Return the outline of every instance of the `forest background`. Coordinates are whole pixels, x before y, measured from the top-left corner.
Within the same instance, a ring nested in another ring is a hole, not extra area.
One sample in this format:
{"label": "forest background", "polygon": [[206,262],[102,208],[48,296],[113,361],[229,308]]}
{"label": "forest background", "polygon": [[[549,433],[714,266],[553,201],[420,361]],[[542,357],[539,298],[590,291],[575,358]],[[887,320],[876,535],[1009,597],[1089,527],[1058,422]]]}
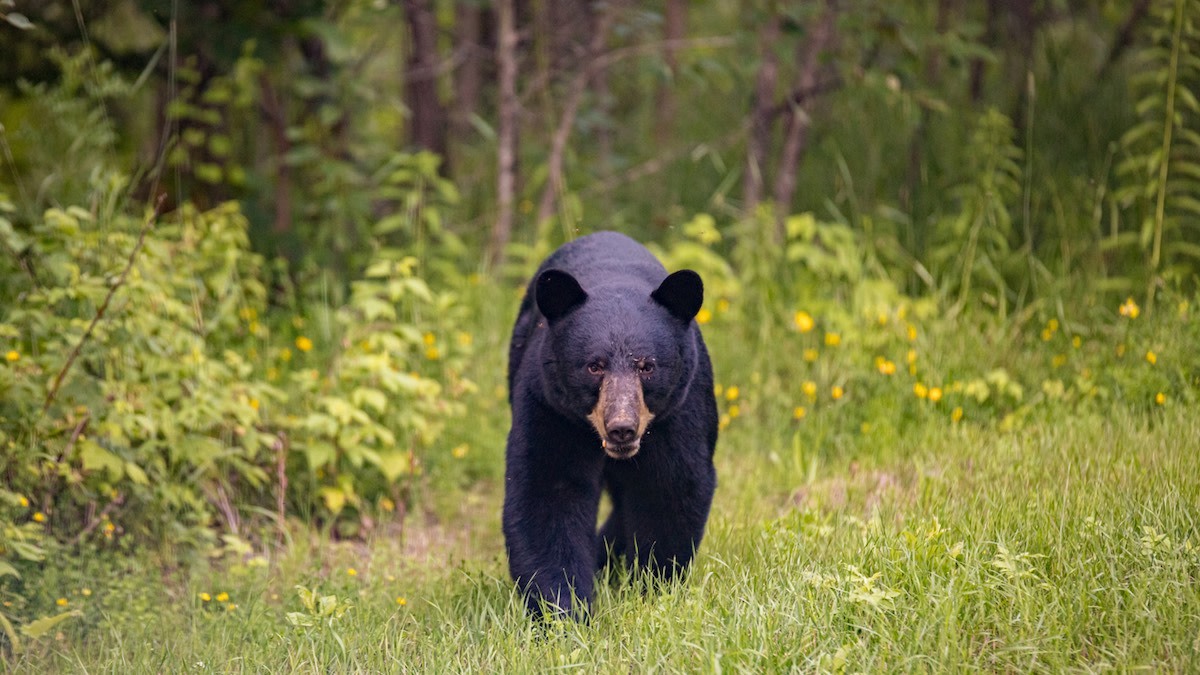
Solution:
{"label": "forest background", "polygon": [[[598,229],[617,229],[648,243],[669,268],[693,267],[705,277],[707,301],[698,318],[715,353],[726,471],[746,469],[725,490],[760,494],[756,518],[801,512],[845,515],[845,499],[810,497],[824,480],[872,475],[859,515],[866,519],[902,480],[861,468],[912,460],[911,444],[1005,437],[1081,418],[1080,429],[1114,416],[1150,427],[1183,416],[1197,396],[1196,272],[1200,263],[1200,3],[1195,0],[712,1],[452,0],[0,1],[0,18],[0,616],[5,654],[50,659],[63,641],[78,646],[116,610],[63,580],[118,577],[131,564],[163,574],[163,593],[192,596],[197,577],[262,564],[269,579],[329,580],[334,562],[288,576],[277,566],[292,550],[440,538],[458,543],[437,564],[496,556],[506,414],[503,353],[521,289],[540,260],[561,242]],[[1183,576],[1195,580],[1194,520],[1154,529],[1186,549]],[[329,625],[342,613],[306,588],[301,607]],[[1188,504],[1195,476],[1172,485]]]}

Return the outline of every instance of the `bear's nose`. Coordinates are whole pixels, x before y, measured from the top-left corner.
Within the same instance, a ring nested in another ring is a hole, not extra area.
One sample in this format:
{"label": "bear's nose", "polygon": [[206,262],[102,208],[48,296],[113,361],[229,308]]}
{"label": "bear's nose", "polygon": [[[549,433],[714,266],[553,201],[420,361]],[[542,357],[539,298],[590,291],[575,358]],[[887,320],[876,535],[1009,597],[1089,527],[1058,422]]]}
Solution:
{"label": "bear's nose", "polygon": [[606,431],[608,437],[612,442],[623,445],[631,443],[636,439],[637,431],[635,426],[630,424],[619,424],[608,427]]}

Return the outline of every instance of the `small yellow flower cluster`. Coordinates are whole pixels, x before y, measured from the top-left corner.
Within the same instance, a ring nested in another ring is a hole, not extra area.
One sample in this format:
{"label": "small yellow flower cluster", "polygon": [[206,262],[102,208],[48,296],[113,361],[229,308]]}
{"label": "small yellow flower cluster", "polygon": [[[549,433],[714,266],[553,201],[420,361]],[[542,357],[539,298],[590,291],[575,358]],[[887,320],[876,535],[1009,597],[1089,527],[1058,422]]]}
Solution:
{"label": "small yellow flower cluster", "polygon": [[880,373],[887,376],[894,375],[896,371],[896,364],[882,356],[877,356],[875,359],[875,367]]}
{"label": "small yellow flower cluster", "polygon": [[435,335],[431,332],[426,332],[423,336],[423,342],[425,346],[425,358],[431,361],[438,361],[441,357],[441,353],[437,345],[437,340]]}
{"label": "small yellow flower cluster", "polygon": [[1119,307],[1119,315],[1131,319],[1137,319],[1141,310],[1131,296]]}
{"label": "small yellow flower cluster", "polygon": [[[309,352],[313,347],[313,343],[311,339],[302,335],[296,338],[294,342],[297,349],[303,352]],[[290,358],[290,354],[289,352],[288,358]]]}
{"label": "small yellow flower cluster", "polygon": [[20,359],[20,353],[15,350],[9,350],[5,355],[5,360],[10,363],[15,362]]}
{"label": "small yellow flower cluster", "polygon": [[1042,331],[1041,337],[1043,341],[1050,341],[1059,329],[1059,321],[1053,318],[1048,321],[1046,326]]}
{"label": "small yellow flower cluster", "polygon": [[807,333],[813,330],[815,326],[815,321],[811,315],[807,312],[802,310],[795,313],[793,319],[795,325],[798,331],[802,333]]}
{"label": "small yellow flower cluster", "polygon": [[200,592],[197,596],[201,602],[203,607],[215,607],[216,604],[224,605],[224,609],[229,612],[234,612],[237,608],[237,604],[230,602],[230,595],[225,592],[218,593],[215,597],[207,592]]}

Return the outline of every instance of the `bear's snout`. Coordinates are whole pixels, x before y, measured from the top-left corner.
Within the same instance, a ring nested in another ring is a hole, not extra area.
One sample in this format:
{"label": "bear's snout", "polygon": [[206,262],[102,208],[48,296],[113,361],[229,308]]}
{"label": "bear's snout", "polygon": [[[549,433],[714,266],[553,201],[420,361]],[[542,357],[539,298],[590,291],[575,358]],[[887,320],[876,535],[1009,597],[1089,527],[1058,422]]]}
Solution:
{"label": "bear's snout", "polygon": [[615,459],[629,459],[639,452],[641,438],[653,415],[645,405],[640,378],[633,372],[625,374],[607,374],[602,382],[597,403],[588,418],[600,437],[605,454]]}

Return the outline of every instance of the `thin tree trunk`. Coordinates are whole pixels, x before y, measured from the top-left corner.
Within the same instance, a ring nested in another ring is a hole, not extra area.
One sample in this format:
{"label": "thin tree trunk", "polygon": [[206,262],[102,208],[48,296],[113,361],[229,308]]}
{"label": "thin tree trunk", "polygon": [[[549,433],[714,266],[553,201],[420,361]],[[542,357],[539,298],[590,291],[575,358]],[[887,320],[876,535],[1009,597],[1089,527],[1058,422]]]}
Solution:
{"label": "thin tree trunk", "polygon": [[264,73],[259,80],[262,97],[262,109],[275,146],[274,158],[277,177],[275,184],[275,216],[273,231],[277,233],[286,233],[292,229],[292,183],[291,170],[286,158],[291,147],[287,132],[287,121],[282,102],[268,76]]}
{"label": "thin tree trunk", "polygon": [[514,0],[495,0],[495,10],[497,15],[498,33],[496,54],[498,71],[499,109],[498,141],[497,218],[492,230],[488,256],[490,265],[494,268],[502,262],[506,247],[511,238],[514,216],[514,201],[516,186],[518,103],[516,86],[517,74],[517,37],[514,12]]}
{"label": "thin tree trunk", "polygon": [[539,229],[547,222],[553,213],[554,207],[563,190],[563,168],[566,146],[588,83],[594,74],[599,55],[604,46],[612,19],[612,10],[608,9],[596,21],[584,65],[577,73],[572,83],[552,141],[550,153],[547,162],[547,182],[542,192],[537,213],[537,222]]}
{"label": "thin tree trunk", "polygon": [[[811,123],[809,112],[811,105],[795,104],[790,111],[785,142],[781,153],[775,188],[776,241],[782,243],[786,236],[784,225],[786,217],[790,211],[799,160],[805,150]],[[827,2],[825,8],[800,49],[800,67],[795,88],[799,91],[813,90],[817,87],[818,74],[822,67],[821,57],[833,41],[836,13],[831,3]]]}
{"label": "thin tree trunk", "polygon": [[1137,0],[1132,8],[1128,17],[1122,25],[1114,39],[1108,55],[1096,80],[1104,79],[1109,69],[1118,61],[1134,40],[1137,27],[1142,20],[1147,14],[1152,0]]}
{"label": "thin tree trunk", "polygon": [[456,3],[454,36],[455,50],[461,54],[461,62],[456,69],[454,81],[455,98],[451,123],[455,137],[460,139],[469,128],[471,116],[475,114],[478,107],[483,78],[484,48],[482,44],[483,9],[475,4],[460,0]]}
{"label": "thin tree trunk", "polygon": [[[983,93],[983,85],[987,64],[983,57],[975,57],[971,62],[969,80],[969,95],[972,103],[977,103],[981,100]],[[994,48],[998,42],[1001,0],[988,0],[987,7],[984,41],[989,48]]]}
{"label": "thin tree trunk", "polygon": [[410,113],[410,141],[413,146],[445,157],[447,148],[446,111],[438,96],[437,79],[439,68],[437,53],[437,24],[430,0],[403,0],[402,4],[410,34],[410,50],[405,72],[405,100]]}
{"label": "thin tree trunk", "polygon": [[663,34],[664,39],[662,57],[670,76],[660,81],[656,92],[654,137],[660,146],[670,142],[677,115],[674,91],[679,64],[678,59],[679,45],[686,35],[687,7],[687,0],[665,0]]}
{"label": "thin tree trunk", "polygon": [[759,204],[764,183],[767,149],[773,116],[770,112],[774,99],[778,76],[778,59],[774,49],[780,37],[780,17],[773,14],[759,29],[759,43],[761,51],[761,61],[757,75],[751,113],[751,128],[747,143],[747,162],[743,180],[743,206],[745,213],[752,214]]}

